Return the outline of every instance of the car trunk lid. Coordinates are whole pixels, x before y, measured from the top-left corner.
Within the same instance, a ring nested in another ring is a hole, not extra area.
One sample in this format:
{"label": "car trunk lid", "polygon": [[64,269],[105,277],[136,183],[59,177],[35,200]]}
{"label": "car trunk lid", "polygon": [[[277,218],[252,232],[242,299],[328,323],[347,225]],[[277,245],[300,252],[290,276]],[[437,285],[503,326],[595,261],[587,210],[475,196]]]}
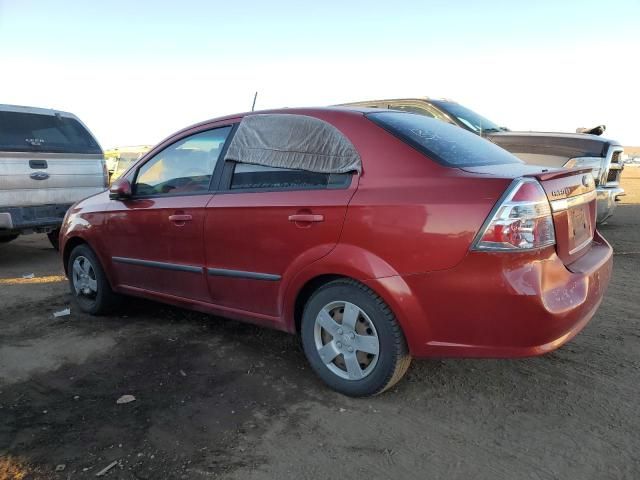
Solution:
{"label": "car trunk lid", "polygon": [[104,190],[106,187],[103,156],[98,154],[81,154],[6,152],[0,151],[0,206],[9,206],[18,207],[53,204],[71,204],[81,199]]}
{"label": "car trunk lid", "polygon": [[554,223],[556,238],[556,248],[558,256],[567,264],[571,263],[586,253],[594,237],[596,226],[596,197],[595,184],[589,168],[578,170],[563,170],[534,174],[535,178],[540,182],[550,202]]}
{"label": "car trunk lid", "polygon": [[541,185],[551,205],[556,241],[556,253],[567,266],[585,254],[588,250],[595,233],[596,223],[596,197],[595,184],[589,169],[551,169],[539,166],[520,164],[494,165],[472,167],[464,167],[464,171],[495,177],[513,178],[522,177],[535,178]]}

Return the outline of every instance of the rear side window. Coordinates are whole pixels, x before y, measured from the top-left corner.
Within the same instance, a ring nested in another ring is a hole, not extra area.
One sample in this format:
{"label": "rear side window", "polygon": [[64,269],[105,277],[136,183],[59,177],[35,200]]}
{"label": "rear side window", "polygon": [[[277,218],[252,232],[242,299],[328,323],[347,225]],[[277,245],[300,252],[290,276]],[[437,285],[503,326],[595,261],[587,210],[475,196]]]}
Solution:
{"label": "rear side window", "polygon": [[0,151],[29,152],[70,153],[95,154],[102,154],[100,147],[92,136],[80,122],[75,119],[58,115],[47,115],[5,111],[0,113]]}
{"label": "rear side window", "polygon": [[457,167],[521,163],[523,162],[502,148],[479,136],[463,129],[438,120],[419,115],[408,113],[386,112],[375,112],[365,115],[372,121],[398,138],[434,160],[446,166]]}
{"label": "rear side window", "polygon": [[300,170],[270,167],[252,164],[236,163],[231,181],[231,189],[280,189],[303,188],[311,188],[326,187],[330,174],[326,173],[318,173]]}
{"label": "rear side window", "polygon": [[271,167],[261,165],[240,163],[228,161],[232,169],[230,185],[230,190],[260,191],[293,190],[310,189],[343,188],[348,187],[351,180],[351,173],[339,174],[320,173],[302,170]]}

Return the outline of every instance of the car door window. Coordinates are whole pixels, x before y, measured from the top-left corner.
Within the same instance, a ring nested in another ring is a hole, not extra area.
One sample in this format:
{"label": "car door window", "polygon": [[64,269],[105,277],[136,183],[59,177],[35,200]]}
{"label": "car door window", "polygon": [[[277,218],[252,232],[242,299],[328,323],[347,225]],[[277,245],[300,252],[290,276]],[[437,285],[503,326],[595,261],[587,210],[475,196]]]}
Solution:
{"label": "car door window", "polygon": [[295,190],[336,188],[347,187],[351,179],[351,173],[341,174],[320,173],[303,170],[271,167],[260,165],[235,162],[230,162],[232,171],[230,182],[230,190],[251,191]]}
{"label": "car door window", "polygon": [[260,189],[267,188],[272,189],[293,188],[326,187],[328,180],[329,174],[281,168],[270,167],[259,165],[236,163],[231,183],[231,189]]}
{"label": "car door window", "polygon": [[231,127],[229,126],[206,131],[182,139],[161,151],[139,168],[135,181],[134,192],[135,196],[181,195],[208,191],[214,170]]}

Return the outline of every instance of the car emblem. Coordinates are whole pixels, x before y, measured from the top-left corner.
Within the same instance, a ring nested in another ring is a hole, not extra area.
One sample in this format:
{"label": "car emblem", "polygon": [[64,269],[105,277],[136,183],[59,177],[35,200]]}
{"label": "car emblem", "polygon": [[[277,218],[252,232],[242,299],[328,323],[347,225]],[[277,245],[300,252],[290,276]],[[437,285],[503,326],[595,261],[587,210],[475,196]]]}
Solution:
{"label": "car emblem", "polygon": [[588,187],[592,184],[591,183],[590,178],[586,175],[585,174],[582,178],[582,182],[583,186]]}
{"label": "car emblem", "polygon": [[571,193],[571,189],[569,187],[565,187],[558,190],[554,190],[551,192],[552,196],[556,197],[567,196]]}
{"label": "car emblem", "polygon": [[31,174],[30,173],[30,178],[34,179],[35,180],[45,180],[49,178],[50,176],[48,173],[39,171],[40,172],[35,172]]}

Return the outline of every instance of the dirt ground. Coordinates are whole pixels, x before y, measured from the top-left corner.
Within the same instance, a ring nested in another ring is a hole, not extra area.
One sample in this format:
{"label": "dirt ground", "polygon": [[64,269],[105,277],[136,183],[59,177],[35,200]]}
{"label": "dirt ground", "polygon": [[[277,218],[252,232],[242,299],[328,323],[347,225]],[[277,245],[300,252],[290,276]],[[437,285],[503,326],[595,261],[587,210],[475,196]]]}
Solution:
{"label": "dirt ground", "polygon": [[[70,316],[53,319],[53,313],[71,305],[58,256],[41,235],[26,236],[0,249],[0,478],[88,479],[113,462],[118,462],[103,477],[123,479],[223,478],[228,479],[407,479],[446,478],[502,479],[640,479],[640,168],[626,168],[623,186],[630,192],[602,232],[615,248],[614,277],[599,312],[582,333],[560,350],[542,357],[518,360],[415,360],[406,378],[392,390],[374,399],[349,399],[326,389],[310,370],[295,337],[285,334],[144,301],[130,300],[116,317],[92,318],[72,307]],[[117,405],[116,400],[127,393],[136,397],[134,402]],[[33,272],[34,279],[21,278]]]}

